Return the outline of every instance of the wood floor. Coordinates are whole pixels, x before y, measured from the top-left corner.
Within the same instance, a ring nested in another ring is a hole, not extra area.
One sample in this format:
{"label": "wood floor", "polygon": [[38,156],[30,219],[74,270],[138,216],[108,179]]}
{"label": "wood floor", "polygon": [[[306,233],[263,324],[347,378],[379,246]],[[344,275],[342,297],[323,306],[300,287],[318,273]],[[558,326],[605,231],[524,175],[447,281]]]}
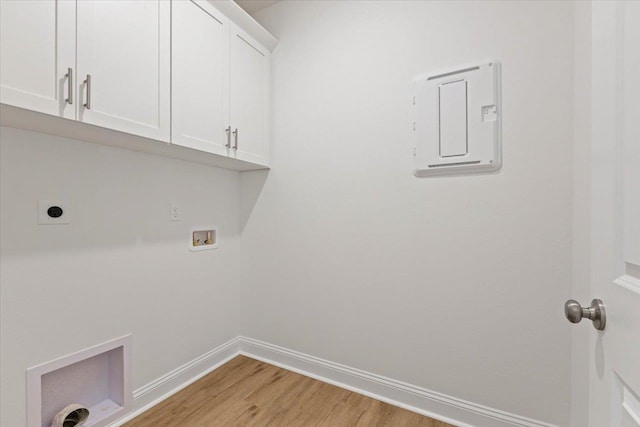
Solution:
{"label": "wood floor", "polygon": [[217,426],[296,427],[320,426],[324,427],[371,426],[416,427],[448,427],[452,426],[388,404],[243,356],[238,356],[226,364],[127,423],[123,427],[213,427]]}

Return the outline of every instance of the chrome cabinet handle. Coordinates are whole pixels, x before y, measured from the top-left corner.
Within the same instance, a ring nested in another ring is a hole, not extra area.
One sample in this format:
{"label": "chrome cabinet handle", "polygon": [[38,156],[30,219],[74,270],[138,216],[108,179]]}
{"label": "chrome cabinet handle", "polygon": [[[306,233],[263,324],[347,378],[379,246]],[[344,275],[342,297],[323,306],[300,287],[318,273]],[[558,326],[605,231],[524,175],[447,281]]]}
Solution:
{"label": "chrome cabinet handle", "polygon": [[91,75],[87,73],[87,76],[84,82],[86,86],[86,101],[83,106],[87,109],[91,109]]}
{"label": "chrome cabinet handle", "polygon": [[73,103],[73,70],[72,68],[68,68],[68,73],[64,76],[67,78],[68,90],[68,98],[64,100],[70,105],[74,104]]}
{"label": "chrome cabinet handle", "polygon": [[238,149],[238,130],[237,128],[232,132],[234,135],[234,145],[233,149],[236,150]]}
{"label": "chrome cabinet handle", "polygon": [[229,125],[225,130],[227,138],[227,142],[225,146],[228,149],[232,148],[231,147],[231,128]]}
{"label": "chrome cabinet handle", "polygon": [[604,304],[601,299],[593,299],[589,307],[583,307],[575,300],[571,299],[566,302],[564,308],[566,318],[572,323],[579,323],[584,318],[592,320],[594,328],[598,330],[604,330],[606,325],[606,314]]}

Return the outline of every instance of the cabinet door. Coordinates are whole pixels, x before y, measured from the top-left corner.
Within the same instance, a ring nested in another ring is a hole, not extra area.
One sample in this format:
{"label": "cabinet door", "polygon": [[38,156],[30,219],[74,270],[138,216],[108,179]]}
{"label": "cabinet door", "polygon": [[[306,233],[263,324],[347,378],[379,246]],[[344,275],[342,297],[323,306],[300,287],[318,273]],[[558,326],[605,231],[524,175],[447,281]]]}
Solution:
{"label": "cabinet door", "polygon": [[70,81],[66,75],[69,68],[75,71],[75,1],[67,0],[41,0],[37,1],[13,0],[0,0],[0,102],[40,112],[75,119],[75,98],[69,99]]}
{"label": "cabinet door", "polygon": [[168,142],[170,137],[170,2],[163,0],[77,0],[77,47],[79,110],[77,119],[87,123]]}
{"label": "cabinet door", "polygon": [[232,26],[230,45],[230,122],[233,129],[237,128],[238,132],[232,139],[232,145],[235,146],[235,140],[237,136],[237,149],[233,150],[232,155],[239,159],[268,166],[268,95],[269,73],[269,52],[261,46],[239,28]]}
{"label": "cabinet door", "polygon": [[172,143],[208,152],[228,155],[226,128],[229,124],[228,73],[228,53],[229,21],[206,1],[190,0],[172,0]]}

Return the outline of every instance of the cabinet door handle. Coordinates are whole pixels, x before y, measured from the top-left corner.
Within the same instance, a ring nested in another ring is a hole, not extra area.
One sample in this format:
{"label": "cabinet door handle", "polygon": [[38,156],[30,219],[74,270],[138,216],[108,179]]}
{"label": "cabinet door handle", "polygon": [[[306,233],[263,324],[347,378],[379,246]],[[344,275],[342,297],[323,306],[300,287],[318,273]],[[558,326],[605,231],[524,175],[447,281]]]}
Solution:
{"label": "cabinet door handle", "polygon": [[233,131],[234,137],[234,150],[237,150],[238,148],[238,130],[237,128]]}
{"label": "cabinet door handle", "polygon": [[225,130],[227,138],[227,144],[224,146],[228,149],[232,148],[231,147],[231,128],[229,125]]}
{"label": "cabinet door handle", "polygon": [[65,101],[70,105],[74,104],[73,103],[73,70],[72,68],[68,68],[68,73],[64,76],[67,78],[68,90],[68,97]]}
{"label": "cabinet door handle", "polygon": [[86,86],[86,101],[83,106],[87,109],[91,109],[91,75],[87,73],[87,76],[84,82]]}

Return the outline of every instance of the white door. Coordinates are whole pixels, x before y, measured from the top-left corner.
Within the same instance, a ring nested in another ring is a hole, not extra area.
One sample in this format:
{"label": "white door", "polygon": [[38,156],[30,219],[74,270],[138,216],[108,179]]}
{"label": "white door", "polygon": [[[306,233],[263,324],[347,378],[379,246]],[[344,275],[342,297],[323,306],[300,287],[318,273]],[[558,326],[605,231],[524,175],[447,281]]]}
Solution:
{"label": "white door", "polygon": [[229,21],[206,1],[192,0],[172,0],[172,143],[212,153],[228,155],[230,145],[228,83],[229,76],[228,61]]}
{"label": "white door", "polygon": [[0,0],[0,102],[53,115],[75,119],[75,98],[73,92],[73,83],[75,67],[75,45],[76,19],[75,0]]}
{"label": "white door", "polygon": [[233,131],[232,140],[232,156],[245,161],[266,165],[268,161],[268,128],[267,130],[269,63],[269,52],[243,31],[232,25],[230,45],[230,123]]}
{"label": "white door", "polygon": [[79,109],[77,118],[83,122],[168,142],[170,138],[170,2],[165,0],[77,0],[77,49]]}
{"label": "white door", "polygon": [[592,201],[592,216],[591,287],[593,297],[602,299],[605,303],[607,318],[606,330],[600,332],[592,331],[590,353],[590,426],[595,427],[640,427],[640,126],[640,2],[594,2],[592,12]]}

